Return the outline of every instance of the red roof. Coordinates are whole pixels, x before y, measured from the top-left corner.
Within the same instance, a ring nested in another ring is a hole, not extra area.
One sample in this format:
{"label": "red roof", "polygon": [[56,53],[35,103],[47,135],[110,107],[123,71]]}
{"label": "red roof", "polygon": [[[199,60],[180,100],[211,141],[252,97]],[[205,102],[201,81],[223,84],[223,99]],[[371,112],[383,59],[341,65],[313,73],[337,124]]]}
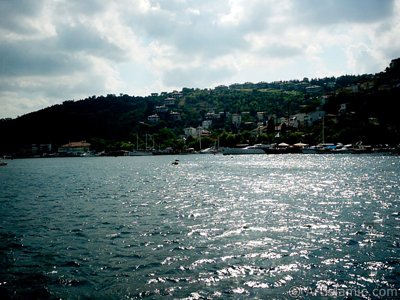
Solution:
{"label": "red roof", "polygon": [[67,144],[61,146],[64,147],[75,148],[90,147],[91,145],[92,144],[85,142],[87,141],[81,141],[77,142],[71,142]]}

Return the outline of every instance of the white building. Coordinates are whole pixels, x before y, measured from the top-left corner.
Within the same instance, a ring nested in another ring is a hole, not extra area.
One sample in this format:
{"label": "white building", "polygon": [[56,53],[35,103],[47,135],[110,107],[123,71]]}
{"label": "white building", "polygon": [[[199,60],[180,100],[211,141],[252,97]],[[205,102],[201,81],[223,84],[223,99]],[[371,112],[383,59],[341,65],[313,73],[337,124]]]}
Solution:
{"label": "white building", "polygon": [[198,136],[196,128],[190,127],[186,128],[184,128],[184,133],[186,137],[193,136],[191,137],[196,137]]}
{"label": "white building", "polygon": [[240,114],[232,114],[232,124],[238,127],[241,125],[242,118]]}
{"label": "white building", "polygon": [[212,120],[206,120],[202,121],[202,126],[204,129],[208,129],[210,128],[212,124]]}

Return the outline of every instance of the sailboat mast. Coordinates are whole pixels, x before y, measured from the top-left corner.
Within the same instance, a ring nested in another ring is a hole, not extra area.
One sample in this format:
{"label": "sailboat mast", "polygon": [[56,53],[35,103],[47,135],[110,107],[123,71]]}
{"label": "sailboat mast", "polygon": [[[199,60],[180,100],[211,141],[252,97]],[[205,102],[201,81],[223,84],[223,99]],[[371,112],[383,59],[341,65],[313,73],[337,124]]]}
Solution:
{"label": "sailboat mast", "polygon": [[199,143],[200,151],[202,148],[201,139],[202,131],[201,129],[199,132]]}

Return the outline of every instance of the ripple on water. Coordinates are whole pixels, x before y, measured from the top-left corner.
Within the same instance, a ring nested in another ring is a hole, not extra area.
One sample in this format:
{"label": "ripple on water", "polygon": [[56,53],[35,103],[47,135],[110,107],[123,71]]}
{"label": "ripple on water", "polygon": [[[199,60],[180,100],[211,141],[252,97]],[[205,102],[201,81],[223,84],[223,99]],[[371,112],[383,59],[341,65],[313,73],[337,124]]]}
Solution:
{"label": "ripple on water", "polygon": [[300,286],[307,290],[346,288],[399,288],[400,261],[399,208],[400,200],[400,163],[396,157],[306,155],[194,156],[179,157],[180,165],[171,168],[171,157],[143,157],[36,160],[16,160],[2,171],[0,202],[2,206],[0,213],[0,283],[0,289],[6,296],[16,289],[21,297],[52,298],[104,297],[109,298],[159,298],[163,297],[195,299],[204,298],[276,298],[287,295],[291,286]]}

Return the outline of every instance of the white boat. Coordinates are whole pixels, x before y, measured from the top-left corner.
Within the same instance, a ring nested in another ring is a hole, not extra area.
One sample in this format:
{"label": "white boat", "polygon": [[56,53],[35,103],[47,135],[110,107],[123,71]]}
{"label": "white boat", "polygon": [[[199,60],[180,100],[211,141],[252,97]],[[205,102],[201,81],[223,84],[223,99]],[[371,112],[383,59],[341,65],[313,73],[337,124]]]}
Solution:
{"label": "white boat", "polygon": [[222,150],[223,155],[231,155],[250,154],[266,154],[266,152],[261,144],[256,144],[258,145],[243,147],[245,148],[233,148],[227,147]]}
{"label": "white boat", "polygon": [[340,144],[337,144],[335,149],[332,150],[332,153],[339,154],[348,154],[352,152],[352,146],[351,144],[345,145],[338,143]]}
{"label": "white boat", "polygon": [[8,163],[3,160],[0,160],[0,166],[6,166],[7,164]]}
{"label": "white boat", "polygon": [[215,149],[215,147],[211,147],[209,148],[203,149],[198,152],[201,154],[215,154],[219,152],[217,151],[219,150]]}

